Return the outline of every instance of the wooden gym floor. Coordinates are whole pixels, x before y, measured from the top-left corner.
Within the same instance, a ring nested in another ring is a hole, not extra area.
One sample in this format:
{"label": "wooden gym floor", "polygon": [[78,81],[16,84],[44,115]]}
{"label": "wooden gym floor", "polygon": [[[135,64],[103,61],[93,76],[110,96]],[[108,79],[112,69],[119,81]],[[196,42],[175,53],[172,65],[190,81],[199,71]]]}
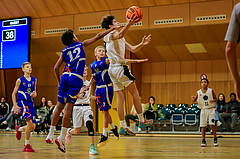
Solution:
{"label": "wooden gym floor", "polygon": [[[152,158],[160,159],[167,158],[213,158],[224,159],[228,158],[239,159],[240,157],[240,137],[224,137],[219,139],[219,147],[213,147],[213,138],[207,138],[207,147],[203,148],[200,147],[201,139],[199,136],[178,136],[174,135],[170,136],[150,137],[122,137],[117,141],[114,137],[110,137],[108,143],[103,147],[98,149],[99,155],[95,156],[89,156],[89,140],[87,136],[74,136],[72,139],[71,144],[66,146],[67,152],[64,154],[58,150],[56,144],[51,145],[45,144],[45,135],[33,135],[31,139],[31,144],[36,152],[30,153],[22,152],[24,141],[24,134],[21,140],[17,141],[15,138],[15,134],[0,134],[0,158],[9,159],[30,159],[59,158],[68,159],[79,158],[83,159],[87,158],[94,159],[131,158],[145,159]],[[95,143],[96,143],[99,136],[95,137]]]}

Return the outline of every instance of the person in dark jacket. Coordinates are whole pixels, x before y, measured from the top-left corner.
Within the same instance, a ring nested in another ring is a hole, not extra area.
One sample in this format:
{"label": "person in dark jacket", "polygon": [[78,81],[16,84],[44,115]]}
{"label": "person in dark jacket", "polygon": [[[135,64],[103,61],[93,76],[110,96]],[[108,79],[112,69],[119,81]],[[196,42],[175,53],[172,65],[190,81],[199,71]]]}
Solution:
{"label": "person in dark jacket", "polygon": [[216,103],[215,104],[215,122],[216,124],[214,125],[219,126],[222,124],[219,120],[219,115],[223,113],[224,112],[226,112],[226,106],[225,97],[223,93],[221,93],[218,95],[218,99]]}
{"label": "person in dark jacket", "polygon": [[2,123],[7,117],[9,113],[9,105],[10,104],[6,103],[6,101],[4,97],[1,98],[0,107],[0,123]]}
{"label": "person in dark jacket", "polygon": [[237,122],[238,114],[240,110],[240,104],[236,99],[236,95],[235,93],[231,93],[230,98],[232,99],[227,103],[226,104],[226,112],[219,115],[219,118],[222,123],[222,132],[227,131],[227,129],[226,120],[231,119],[232,119],[232,123],[231,130],[233,132],[235,131],[235,127]]}

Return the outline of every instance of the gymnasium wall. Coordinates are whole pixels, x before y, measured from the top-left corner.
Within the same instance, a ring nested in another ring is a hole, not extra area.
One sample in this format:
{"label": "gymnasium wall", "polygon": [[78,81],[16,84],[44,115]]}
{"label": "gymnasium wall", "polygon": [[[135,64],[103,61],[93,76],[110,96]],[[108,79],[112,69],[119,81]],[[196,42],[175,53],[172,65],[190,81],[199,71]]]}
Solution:
{"label": "gymnasium wall", "polygon": [[[146,63],[142,64],[142,73],[141,71],[142,79],[142,99],[143,103],[147,103],[149,96],[153,95],[156,99],[156,103],[163,104],[177,104],[182,103],[191,104],[191,96],[196,94],[197,90],[201,89],[200,84],[200,74],[206,74],[210,82],[209,87],[213,88],[217,96],[221,92],[225,94],[227,100],[229,100],[230,93],[235,91],[231,76],[228,70],[227,65],[225,60],[207,60],[205,61],[195,61],[173,62],[164,62]],[[238,64],[240,61],[238,58]]]}

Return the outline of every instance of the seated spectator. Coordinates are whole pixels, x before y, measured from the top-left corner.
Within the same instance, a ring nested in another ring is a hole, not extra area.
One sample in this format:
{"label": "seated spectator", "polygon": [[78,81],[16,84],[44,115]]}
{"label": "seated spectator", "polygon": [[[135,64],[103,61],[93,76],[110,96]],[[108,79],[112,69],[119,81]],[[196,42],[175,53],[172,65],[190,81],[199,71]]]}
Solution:
{"label": "seated spectator", "polygon": [[10,131],[12,127],[12,124],[14,120],[20,118],[21,114],[21,113],[16,114],[15,112],[14,105],[11,110],[11,112],[8,116],[4,122],[3,120],[3,124],[8,124],[8,128],[7,126],[6,131]]}
{"label": "seated spectator", "polygon": [[158,115],[158,112],[157,111],[158,107],[156,103],[155,102],[155,98],[152,96],[150,96],[149,99],[149,103],[145,106],[144,117],[147,119],[156,119]]}
{"label": "seated spectator", "polygon": [[235,131],[235,127],[237,122],[238,115],[240,108],[240,104],[236,99],[236,95],[235,93],[231,93],[230,98],[232,99],[227,103],[226,104],[226,112],[219,115],[219,118],[222,123],[222,132],[227,131],[227,129],[226,120],[231,119],[232,119],[232,123],[231,130],[233,132]]}
{"label": "seated spectator", "polygon": [[216,124],[214,125],[219,126],[222,124],[219,120],[219,114],[220,114],[226,111],[225,102],[226,104],[225,99],[225,97],[223,93],[221,93],[218,95],[218,99],[216,103],[215,104],[215,122]]}
{"label": "seated spectator", "polygon": [[41,102],[40,106],[35,106],[35,109],[40,109],[42,107],[47,106],[47,101],[45,97],[44,96],[41,98]]}
{"label": "seated spectator", "polygon": [[45,106],[44,106],[39,109],[37,109],[37,114],[36,112],[37,119],[40,119],[41,123],[40,127],[41,125],[41,133],[42,133],[47,130],[47,121],[48,107],[46,104]]}
{"label": "seated spectator", "polygon": [[[125,115],[125,119],[127,124],[127,127],[130,127],[130,119],[134,121],[136,119],[138,119],[137,113],[135,108],[134,105],[133,105],[130,113],[132,114],[130,114]],[[142,112],[144,112],[145,108],[145,104],[142,104]]]}
{"label": "seated spectator", "polygon": [[0,123],[1,123],[5,120],[6,120],[7,117],[9,113],[9,105],[10,104],[6,103],[6,101],[4,97],[1,98],[0,109]]}

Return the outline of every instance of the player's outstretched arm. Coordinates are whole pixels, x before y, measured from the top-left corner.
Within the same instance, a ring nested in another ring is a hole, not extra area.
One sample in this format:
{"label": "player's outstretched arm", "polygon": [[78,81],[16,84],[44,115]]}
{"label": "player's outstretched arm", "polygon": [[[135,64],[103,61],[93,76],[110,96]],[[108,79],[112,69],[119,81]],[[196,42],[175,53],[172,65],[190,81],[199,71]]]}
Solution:
{"label": "player's outstretched arm", "polygon": [[138,63],[147,62],[149,60],[147,59],[125,59],[125,62],[128,63]]}
{"label": "player's outstretched arm", "polygon": [[82,45],[84,48],[100,39],[112,31],[116,29],[118,29],[122,27],[123,26],[113,26],[113,27],[107,30],[101,32],[97,34],[97,35],[90,39],[84,40],[82,43]]}
{"label": "player's outstretched arm", "polygon": [[54,67],[54,72],[55,76],[57,79],[58,85],[60,85],[60,78],[59,73],[59,69],[63,61],[63,55],[61,54],[59,58]]}
{"label": "player's outstretched arm", "polygon": [[125,42],[126,50],[130,51],[130,52],[134,53],[138,51],[144,46],[150,43],[151,39],[151,35],[150,33],[147,37],[146,35],[142,38],[142,42],[137,45],[133,46],[131,45],[127,42]]}
{"label": "player's outstretched arm", "polygon": [[126,24],[120,32],[115,32],[111,35],[110,40],[114,40],[123,38],[126,33],[130,27],[132,25],[138,21],[138,19],[136,15],[132,14],[131,18],[129,20],[127,17],[127,21]]}
{"label": "player's outstretched arm", "polygon": [[16,98],[19,87],[21,83],[21,80],[19,79],[17,79],[14,89],[12,93],[12,99],[13,105],[15,109],[15,113],[19,113],[20,111],[20,107],[18,107],[17,103],[17,99]]}
{"label": "player's outstretched arm", "polygon": [[238,71],[238,67],[237,63],[236,52],[237,43],[228,41],[225,49],[226,60],[228,65],[228,67],[233,78],[235,86],[237,93],[239,99],[240,97],[240,79]]}

